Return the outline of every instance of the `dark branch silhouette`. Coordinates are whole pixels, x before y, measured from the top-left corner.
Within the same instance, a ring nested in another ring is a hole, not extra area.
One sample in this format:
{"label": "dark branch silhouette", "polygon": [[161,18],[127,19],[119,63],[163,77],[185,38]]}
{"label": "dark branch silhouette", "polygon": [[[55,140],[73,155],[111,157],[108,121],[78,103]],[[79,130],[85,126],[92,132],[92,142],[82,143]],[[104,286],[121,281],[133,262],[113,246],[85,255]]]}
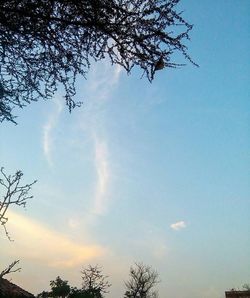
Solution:
{"label": "dark branch silhouette", "polygon": [[[59,275],[55,280],[50,281],[51,291],[51,296],[48,297],[60,297],[64,298],[69,296],[68,295],[70,292],[70,286],[68,285],[68,281],[64,280],[61,279]],[[44,295],[46,298],[46,294],[47,294],[45,291]]]}
{"label": "dark branch silhouette", "polygon": [[12,263],[5,269],[0,273],[0,279],[4,277],[2,276],[4,276],[10,273],[19,272],[21,271],[21,268],[20,267],[15,269],[14,268],[19,262],[19,260],[17,260]]}
{"label": "dark branch silhouette", "polygon": [[34,197],[30,196],[29,192],[36,181],[33,181],[32,183],[24,185],[20,185],[20,184],[23,174],[21,171],[17,171],[14,175],[8,175],[4,172],[4,168],[2,167],[0,171],[0,174],[1,172],[3,178],[0,178],[0,185],[3,190],[3,194],[1,198],[0,199],[0,224],[4,229],[6,235],[11,241],[11,239],[6,227],[6,224],[8,220],[7,214],[8,208],[12,205],[16,205],[25,207],[28,200]]}
{"label": "dark branch silhouette", "polygon": [[184,42],[188,39],[192,25],[185,21],[176,7],[180,0],[91,0],[67,1],[45,0],[41,1],[27,0],[0,1],[0,121],[8,120],[15,123],[15,117],[12,110],[15,106],[22,107],[40,98],[47,99],[52,97],[59,85],[63,85],[65,92],[65,99],[70,111],[81,103],[74,101],[75,89],[75,82],[78,74],[85,78],[92,62],[107,58],[111,63],[121,65],[129,73],[134,66],[139,66],[150,82],[154,79],[155,71],[168,67],[176,67],[181,65],[172,60],[173,53],[180,53],[189,61],[194,64],[187,52],[187,48]]}
{"label": "dark branch silhouette", "polygon": [[152,290],[159,282],[159,280],[158,273],[149,266],[147,266],[141,263],[135,263],[135,265],[130,268],[130,276],[129,281],[125,282],[126,290],[125,294],[125,298],[156,298],[157,296],[157,292],[153,290]]}
{"label": "dark branch silhouette", "polygon": [[82,276],[82,289],[91,297],[103,297],[103,294],[108,293],[108,290],[111,285],[107,280],[108,276],[106,276],[102,273],[102,269],[98,265],[94,266],[89,265],[86,269],[85,267],[81,272]]}

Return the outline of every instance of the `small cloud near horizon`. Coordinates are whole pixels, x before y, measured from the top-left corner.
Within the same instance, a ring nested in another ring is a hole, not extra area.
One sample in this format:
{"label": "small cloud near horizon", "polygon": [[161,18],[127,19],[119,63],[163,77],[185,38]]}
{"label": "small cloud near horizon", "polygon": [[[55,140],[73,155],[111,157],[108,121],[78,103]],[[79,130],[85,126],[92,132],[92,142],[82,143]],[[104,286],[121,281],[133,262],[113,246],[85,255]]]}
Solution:
{"label": "small cloud near horizon", "polygon": [[183,229],[187,227],[186,223],[183,221],[179,221],[177,222],[170,225],[170,226],[172,229],[177,231]]}

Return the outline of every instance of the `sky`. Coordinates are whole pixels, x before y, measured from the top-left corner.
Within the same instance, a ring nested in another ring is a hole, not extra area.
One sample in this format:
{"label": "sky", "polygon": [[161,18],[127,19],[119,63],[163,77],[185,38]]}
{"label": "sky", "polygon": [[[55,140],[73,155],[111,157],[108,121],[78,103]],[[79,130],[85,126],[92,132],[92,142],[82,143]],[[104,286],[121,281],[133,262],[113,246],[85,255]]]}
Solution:
{"label": "sky", "polygon": [[250,283],[250,215],[249,152],[250,38],[250,2],[246,0],[182,0],[179,9],[183,11],[183,17],[194,25],[188,45],[190,55],[200,67],[190,64],[178,69],[165,69],[158,72],[152,84],[142,77],[140,70],[136,68],[129,76],[119,66],[111,66],[108,61],[92,64],[87,80],[79,79],[77,83],[77,99],[84,101],[82,107],[75,109],[70,115],[63,101],[63,93],[59,90],[52,100],[33,103],[22,110],[16,110],[18,126],[8,122],[0,124],[0,163],[10,175],[20,168],[23,172],[23,184],[38,180],[31,192],[35,197],[28,202],[26,210],[14,206],[8,213],[9,221],[7,227],[14,242],[7,241],[3,229],[0,234],[0,271],[15,259],[20,259],[21,272],[7,276],[15,283],[35,294],[49,289],[49,282],[59,275],[73,286],[81,286],[81,270],[89,264],[99,264],[112,284],[107,298],[122,297],[125,291],[124,282],[128,279],[130,266],[137,262],[142,262],[157,270],[161,281],[157,287],[160,297],[205,298],[223,298],[225,289],[240,288],[245,283]]}

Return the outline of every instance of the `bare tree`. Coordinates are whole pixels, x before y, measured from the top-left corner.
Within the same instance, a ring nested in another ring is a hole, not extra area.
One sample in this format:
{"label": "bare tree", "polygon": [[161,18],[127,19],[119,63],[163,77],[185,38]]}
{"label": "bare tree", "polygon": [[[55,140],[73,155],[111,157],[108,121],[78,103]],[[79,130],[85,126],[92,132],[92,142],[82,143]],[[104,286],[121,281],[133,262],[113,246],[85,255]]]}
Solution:
{"label": "bare tree", "polygon": [[159,280],[158,273],[149,266],[147,266],[142,263],[135,263],[135,265],[130,267],[130,276],[129,280],[125,283],[126,290],[125,294],[125,298],[152,298],[157,297],[157,292],[152,289],[159,283]]}
{"label": "bare tree", "polygon": [[11,240],[8,232],[6,226],[6,224],[8,220],[7,214],[8,208],[12,205],[16,205],[25,207],[28,199],[34,198],[32,197],[34,196],[30,196],[29,193],[33,184],[36,183],[36,180],[29,184],[21,185],[20,185],[23,174],[20,170],[18,171],[13,175],[8,175],[4,172],[4,168],[2,167],[0,171],[0,174],[1,172],[3,178],[0,178],[0,186],[2,186],[3,190],[3,194],[1,193],[2,197],[0,199],[0,224],[4,229],[6,236]]}
{"label": "bare tree", "polygon": [[249,283],[245,283],[242,287],[244,290],[249,291],[250,291],[250,284]]}
{"label": "bare tree", "polygon": [[15,122],[15,117],[12,110],[15,106],[22,107],[41,98],[46,99],[51,98],[60,83],[65,89],[65,99],[70,111],[81,103],[74,101],[75,89],[75,82],[78,74],[85,77],[92,62],[107,58],[111,63],[120,65],[129,73],[134,66],[139,66],[150,82],[154,77],[155,71],[168,67],[175,67],[183,65],[173,61],[173,53],[180,53],[189,61],[194,64],[187,52],[185,41],[189,39],[189,33],[192,27],[175,8],[181,0],[83,0],[73,1],[45,0],[41,1],[29,0],[0,1],[0,121],[7,120]]}
{"label": "bare tree", "polygon": [[20,267],[15,269],[14,268],[19,262],[19,260],[15,260],[17,261],[12,262],[9,266],[0,273],[0,279],[4,277],[2,276],[4,276],[10,273],[16,272],[20,272],[21,270],[21,268]]}
{"label": "bare tree", "polygon": [[108,276],[105,276],[102,272],[102,268],[98,266],[99,265],[93,266],[90,265],[86,268],[85,268],[81,271],[82,275],[82,287],[85,293],[89,295],[91,297],[96,298],[103,297],[103,294],[108,293],[108,290],[111,285],[107,280]]}

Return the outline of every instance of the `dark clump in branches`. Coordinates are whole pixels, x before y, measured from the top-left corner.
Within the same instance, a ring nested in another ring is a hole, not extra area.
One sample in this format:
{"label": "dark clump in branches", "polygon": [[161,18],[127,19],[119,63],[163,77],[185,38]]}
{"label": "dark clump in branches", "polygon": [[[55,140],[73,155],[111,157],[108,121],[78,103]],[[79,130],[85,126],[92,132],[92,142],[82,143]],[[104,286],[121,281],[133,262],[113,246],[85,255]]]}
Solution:
{"label": "dark clump in branches", "polygon": [[120,65],[129,73],[134,66],[139,66],[151,82],[154,77],[155,71],[167,67],[174,67],[181,65],[172,61],[172,54],[179,51],[188,60],[193,63],[186,51],[185,40],[189,38],[189,32],[192,28],[175,9],[180,0],[90,0],[68,1],[36,0],[0,1],[0,121],[7,120],[15,122],[15,117],[12,110],[15,106],[22,107],[41,98],[46,99],[51,98],[58,86],[62,84],[65,90],[65,99],[70,111],[81,103],[74,102],[76,76],[80,74],[85,77],[89,69],[91,61],[97,61],[105,58],[109,59],[111,63]]}
{"label": "dark clump in branches", "polygon": [[32,185],[37,182],[35,181],[29,184],[22,185],[20,184],[22,179],[23,174],[21,171],[17,171],[14,175],[6,175],[3,166],[0,171],[2,178],[0,178],[1,195],[0,200],[0,224],[4,229],[6,236],[11,240],[8,232],[6,226],[8,220],[7,213],[8,210],[11,205],[16,205],[25,207],[28,200],[34,197],[29,194],[29,190],[30,192]]}

